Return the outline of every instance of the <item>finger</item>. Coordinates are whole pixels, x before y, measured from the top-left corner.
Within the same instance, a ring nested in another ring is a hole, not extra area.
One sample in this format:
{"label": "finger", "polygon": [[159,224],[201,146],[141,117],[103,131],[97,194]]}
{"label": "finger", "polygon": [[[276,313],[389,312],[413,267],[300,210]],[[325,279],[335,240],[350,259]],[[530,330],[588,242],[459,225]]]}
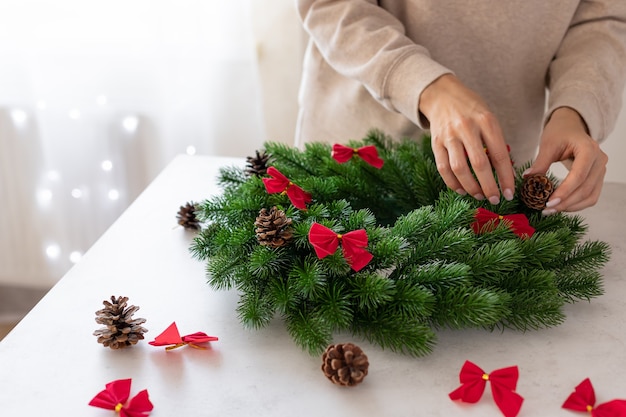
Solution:
{"label": "finger", "polygon": [[483,137],[491,164],[495,170],[497,175],[501,190],[506,199],[510,201],[513,197],[515,186],[515,177],[510,155],[508,150],[501,130],[495,118],[488,118],[485,122],[483,129],[484,133]]}
{"label": "finger", "polygon": [[578,211],[591,206],[597,203],[601,193],[604,177],[606,173],[606,166],[601,159],[595,161],[592,167],[589,175],[586,181],[563,201],[554,204],[555,199],[547,204],[547,208],[543,214],[551,214],[558,211]]}
{"label": "finger", "polygon": [[550,215],[560,211],[567,212],[574,212],[579,211],[592,206],[596,204],[599,198],[601,191],[602,186],[598,186],[596,191],[591,194],[586,194],[586,198],[584,193],[580,193],[581,198],[576,197],[571,200],[575,202],[569,205],[565,204],[565,208],[560,209],[556,208],[552,208],[543,210],[542,215]]}
{"label": "finger", "polygon": [[594,152],[581,152],[575,156],[571,169],[563,181],[550,197],[547,207],[552,207],[557,205],[556,201],[563,202],[576,190],[585,182],[589,180],[590,173],[596,162],[597,154]]}
{"label": "finger", "polygon": [[498,187],[494,177],[492,166],[486,154],[481,140],[479,147],[475,140],[466,145],[467,151],[472,168],[479,182],[483,193],[489,200],[491,204],[498,204],[500,199],[500,195]]}
{"label": "finger", "polygon": [[537,174],[545,174],[550,168],[552,164],[560,159],[562,152],[563,151],[549,141],[547,142],[542,142],[539,148],[539,150],[536,158],[533,162],[530,168],[524,172],[524,175]]}
{"label": "finger", "polygon": [[569,212],[574,212],[579,211],[592,206],[597,203],[601,194],[602,184],[596,187],[593,193],[588,196],[588,197],[577,203],[567,207],[564,211]]}
{"label": "finger", "polygon": [[562,211],[578,211],[596,204],[601,194],[604,177],[606,173],[606,166],[600,161],[596,161],[590,173],[588,180],[564,201],[556,206],[555,209]]}
{"label": "finger", "polygon": [[445,183],[449,188],[461,195],[465,195],[467,193],[452,171],[449,160],[449,156],[446,148],[436,141],[434,135],[431,144],[437,169]]}
{"label": "finger", "polygon": [[476,180],[468,164],[468,157],[463,143],[459,140],[448,141],[447,148],[450,158],[451,168],[456,178],[468,193],[478,200],[483,200],[485,197],[483,192],[479,184]]}

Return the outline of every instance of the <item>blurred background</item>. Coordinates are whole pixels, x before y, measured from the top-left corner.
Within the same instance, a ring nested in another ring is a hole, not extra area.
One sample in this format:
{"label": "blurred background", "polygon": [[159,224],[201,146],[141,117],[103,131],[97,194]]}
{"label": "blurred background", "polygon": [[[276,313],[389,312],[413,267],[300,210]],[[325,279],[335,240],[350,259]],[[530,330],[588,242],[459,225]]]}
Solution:
{"label": "blurred background", "polygon": [[[267,140],[292,143],[297,114],[297,93],[306,38],[295,11],[295,0],[54,0],[0,0],[0,323],[15,323],[82,257],[85,252],[163,168],[178,154],[200,155],[205,154],[242,157],[251,155]],[[618,158],[626,153],[626,114],[624,110],[615,131],[603,147],[611,158],[607,181],[626,182],[626,168]]]}
{"label": "blurred background", "polygon": [[16,321],[83,256],[85,252],[164,167],[178,154],[205,154],[243,157],[254,154],[266,139],[292,143],[297,115],[297,93],[305,38],[292,0],[108,0],[0,0],[0,323]]}

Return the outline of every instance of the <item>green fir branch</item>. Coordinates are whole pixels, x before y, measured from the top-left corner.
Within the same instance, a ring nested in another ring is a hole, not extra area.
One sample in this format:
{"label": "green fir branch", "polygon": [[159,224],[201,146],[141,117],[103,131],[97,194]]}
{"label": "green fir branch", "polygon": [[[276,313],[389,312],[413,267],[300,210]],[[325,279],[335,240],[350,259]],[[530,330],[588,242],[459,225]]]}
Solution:
{"label": "green fir branch", "polygon": [[395,293],[392,301],[387,307],[404,320],[416,320],[423,321],[433,314],[436,303],[436,299],[432,292],[419,286],[414,285],[408,280],[397,280],[395,287]]}
{"label": "green fir branch", "polygon": [[291,260],[286,250],[280,248],[276,249],[270,248],[266,246],[256,246],[249,255],[249,268],[254,275],[262,279],[267,280],[279,277],[290,267]]}
{"label": "green fir branch", "polygon": [[401,279],[406,280],[416,287],[422,287],[428,290],[434,294],[440,293],[455,287],[468,287],[471,283],[471,269],[469,265],[463,263],[453,262],[447,262],[439,260],[434,260],[420,265],[409,265],[404,271]]}
{"label": "green fir branch", "polygon": [[555,279],[557,288],[559,295],[565,302],[572,303],[581,300],[589,301],[604,294],[604,290],[602,282],[602,275],[597,271],[569,270],[557,270]]}
{"label": "green fir branch", "polygon": [[544,270],[523,270],[516,274],[512,275],[503,285],[511,295],[510,304],[510,313],[503,322],[504,327],[525,331],[531,329],[535,330],[555,326],[563,322],[564,318],[562,310],[563,300],[557,289],[553,272]]}
{"label": "green fir branch", "polygon": [[[296,344],[311,354],[320,354],[332,340],[333,333],[348,331],[386,349],[414,356],[429,354],[435,343],[435,330],[442,327],[528,330],[558,325],[565,319],[561,307],[567,302],[589,300],[602,294],[602,269],[610,257],[610,247],[604,242],[582,241],[587,228],[581,217],[560,213],[548,217],[525,207],[517,197],[494,206],[448,190],[437,172],[429,138],[425,136],[421,141],[395,140],[378,131],[372,131],[361,141],[350,141],[350,146],[374,145],[385,162],[380,170],[355,157],[341,165],[331,157],[331,144],[311,143],[301,150],[279,143],[267,143],[265,149],[272,155],[271,164],[313,196],[305,211],[295,208],[284,193],[268,194],[261,177],[246,175],[243,168],[229,167],[221,168],[219,181],[224,193],[207,199],[195,211],[204,226],[191,243],[191,256],[206,263],[208,285],[217,290],[232,289],[241,292],[236,314],[246,327],[262,328],[279,312]],[[367,249],[374,257],[360,272],[352,269],[344,257],[341,242],[336,252],[319,260],[307,236],[314,221],[340,234],[364,228],[368,236]],[[284,211],[291,224],[286,245],[276,248],[261,245],[256,236],[255,223],[260,211],[274,206]],[[524,212],[537,233],[526,240],[516,236],[505,221],[476,235],[471,227],[479,206],[503,215]],[[516,171],[516,185],[521,185],[523,169]]]}
{"label": "green fir branch", "polygon": [[311,298],[316,298],[322,292],[326,285],[327,276],[323,269],[320,267],[320,263],[315,261],[310,255],[302,260],[297,260],[293,268],[289,274],[289,287],[296,294],[304,299]]}
{"label": "green fir branch", "polygon": [[425,356],[431,352],[435,343],[435,335],[432,329],[426,324],[420,320],[407,320],[401,315],[396,312],[384,309],[380,309],[365,315],[355,315],[355,320],[352,329],[353,334],[363,337],[371,343],[375,343],[384,349],[388,349],[395,352],[417,357]]}
{"label": "green fir branch", "polygon": [[273,165],[280,171],[289,178],[294,178],[301,176],[315,176],[315,170],[307,162],[305,158],[305,154],[295,148],[283,143],[273,142],[269,142],[265,144],[265,146],[267,152],[273,156]]}
{"label": "green fir branch", "polygon": [[508,278],[510,273],[516,270],[520,263],[524,261],[524,257],[520,247],[520,243],[519,239],[504,240],[490,245],[484,245],[476,249],[473,255],[466,260],[467,264],[472,268],[473,274],[473,282],[488,285],[497,285]]}
{"label": "green fir branch", "polygon": [[481,288],[456,286],[437,295],[436,307],[431,319],[434,326],[439,327],[447,327],[455,329],[478,327],[491,328],[495,326],[509,314],[509,296],[502,292]]}
{"label": "green fir branch", "polygon": [[274,308],[268,297],[264,297],[256,291],[247,291],[241,295],[236,311],[241,322],[247,327],[254,329],[258,329],[267,325],[273,317],[275,309]]}
{"label": "green fir branch", "polygon": [[288,332],[296,344],[312,355],[320,355],[324,350],[332,341],[332,326],[321,317],[314,314],[302,307],[289,313],[285,318],[286,327]]}
{"label": "green fir branch", "polygon": [[348,285],[349,296],[353,300],[359,310],[374,310],[388,303],[394,299],[396,289],[393,281],[380,275],[373,273],[362,272],[355,274],[349,278]]}
{"label": "green fir branch", "polygon": [[351,300],[349,294],[344,290],[343,286],[340,282],[336,281],[326,287],[321,293],[318,299],[318,303],[315,309],[314,314],[322,321],[328,324],[331,329],[335,331],[340,331],[349,327],[353,319],[353,313]]}
{"label": "green fir branch", "polygon": [[217,182],[219,186],[226,189],[227,188],[240,186],[246,182],[249,178],[240,167],[232,166],[226,166],[220,168],[218,177]]}
{"label": "green fir branch", "polygon": [[292,285],[291,286],[292,281],[283,279],[273,279],[268,286],[268,291],[269,295],[274,301],[274,306],[277,312],[284,316],[288,314],[288,311],[295,310],[298,304],[302,302],[302,298],[298,295],[297,289]]}
{"label": "green fir branch", "polygon": [[610,248],[607,243],[598,241],[587,241],[575,247],[571,252],[561,259],[555,262],[559,268],[568,268],[573,271],[578,270],[588,271],[602,268],[608,261],[610,257]]}

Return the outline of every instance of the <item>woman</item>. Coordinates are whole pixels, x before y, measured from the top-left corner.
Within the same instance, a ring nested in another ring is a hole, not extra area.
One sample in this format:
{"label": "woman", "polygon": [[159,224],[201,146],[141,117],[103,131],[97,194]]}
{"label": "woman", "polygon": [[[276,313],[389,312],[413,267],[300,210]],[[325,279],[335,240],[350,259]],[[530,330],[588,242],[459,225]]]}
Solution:
{"label": "woman", "polygon": [[[298,12],[311,39],[305,58],[300,95],[300,110],[296,140],[298,145],[308,141],[339,142],[363,137],[370,128],[377,128],[394,137],[420,137],[426,129],[430,131],[437,167],[447,185],[461,194],[466,194],[498,204],[501,197],[512,200],[514,192],[514,176],[506,144],[510,145],[512,158],[521,165],[537,156],[527,173],[545,173],[554,161],[571,162],[569,174],[551,197],[543,214],[547,215],[560,211],[577,211],[595,204],[599,198],[608,159],[597,144],[612,131],[619,113],[626,74],[626,0],[497,1],[485,0],[297,0]],[[500,190],[492,173],[494,168],[500,184]]]}

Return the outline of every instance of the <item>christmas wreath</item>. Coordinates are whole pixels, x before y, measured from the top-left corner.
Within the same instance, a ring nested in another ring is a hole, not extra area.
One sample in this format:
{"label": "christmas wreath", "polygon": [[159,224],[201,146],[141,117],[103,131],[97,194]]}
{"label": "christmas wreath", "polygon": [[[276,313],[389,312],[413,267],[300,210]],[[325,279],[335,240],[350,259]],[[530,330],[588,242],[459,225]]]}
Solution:
{"label": "christmas wreath", "polygon": [[587,227],[580,216],[563,214],[542,216],[540,209],[552,188],[553,178],[532,178],[528,183],[522,176],[523,166],[516,173],[516,198],[494,206],[448,190],[437,171],[429,141],[395,141],[375,130],[362,139],[346,146],[310,142],[303,151],[280,143],[265,143],[265,150],[248,159],[247,168],[221,167],[219,182],[224,192],[195,205],[202,227],[190,248],[194,257],[205,262],[208,282],[213,289],[236,289],[240,294],[237,311],[244,326],[261,328],[280,315],[295,343],[312,354],[319,354],[332,342],[333,334],[347,332],[394,351],[421,357],[434,348],[437,328],[536,329],[559,325],[564,319],[563,304],[594,298],[602,294],[601,268],[609,258],[610,247],[602,241],[582,241]]}

